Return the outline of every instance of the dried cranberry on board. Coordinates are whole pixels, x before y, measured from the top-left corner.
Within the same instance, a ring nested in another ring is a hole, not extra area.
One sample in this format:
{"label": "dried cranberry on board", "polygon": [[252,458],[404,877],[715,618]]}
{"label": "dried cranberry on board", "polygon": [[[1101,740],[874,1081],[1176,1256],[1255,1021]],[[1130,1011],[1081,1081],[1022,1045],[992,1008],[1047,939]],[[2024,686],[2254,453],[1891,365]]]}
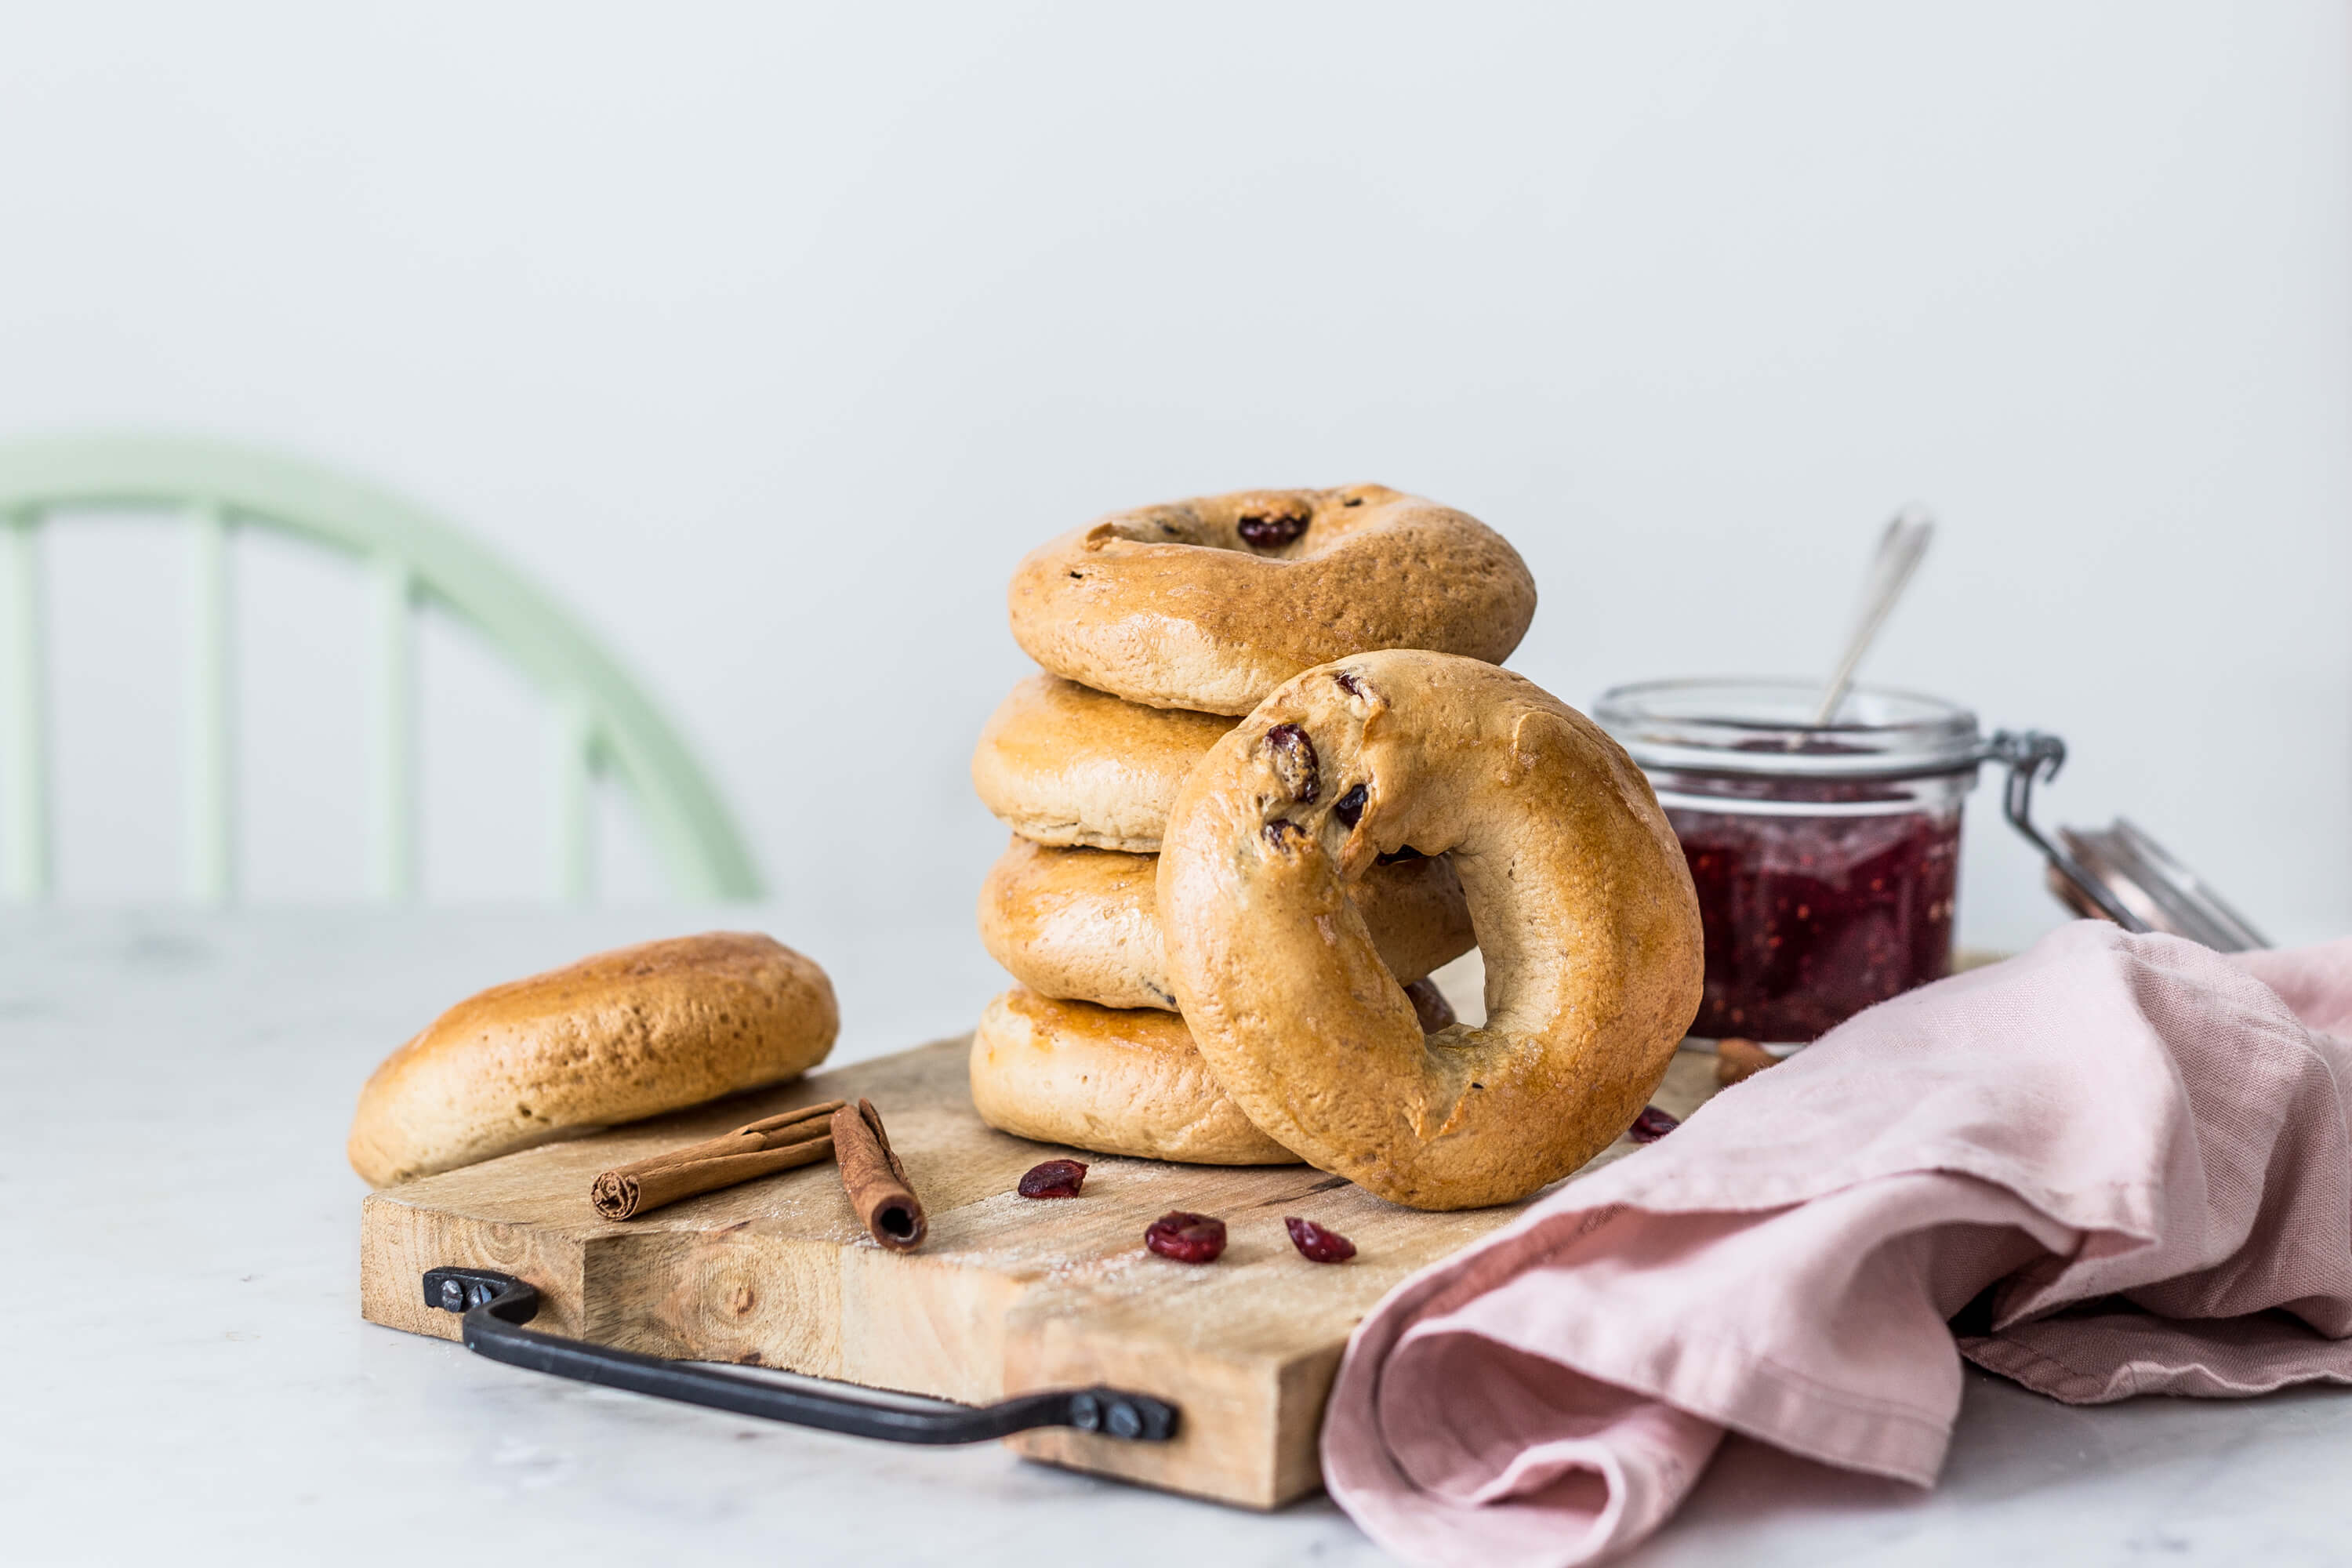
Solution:
{"label": "dried cranberry on board", "polygon": [[1652,1143],[1664,1137],[1680,1125],[1679,1120],[1654,1105],[1649,1105],[1635,1118],[1626,1135],[1638,1143]]}
{"label": "dried cranberry on board", "polygon": [[1304,1218],[1286,1215],[1285,1224],[1293,1245],[1302,1257],[1318,1263],[1342,1263],[1354,1257],[1357,1249],[1347,1237]]}
{"label": "dried cranberry on board", "polygon": [[1041,1163],[1024,1174],[1018,1183],[1017,1193],[1024,1198],[1038,1199],[1073,1198],[1079,1195],[1082,1184],[1089,1167],[1084,1163],[1067,1159],[1055,1159]]}
{"label": "dried cranberry on board", "polygon": [[1151,1224],[1145,1232],[1145,1245],[1153,1253],[1186,1263],[1209,1263],[1222,1255],[1226,1244],[1226,1226],[1221,1219],[1185,1211],[1172,1211]]}

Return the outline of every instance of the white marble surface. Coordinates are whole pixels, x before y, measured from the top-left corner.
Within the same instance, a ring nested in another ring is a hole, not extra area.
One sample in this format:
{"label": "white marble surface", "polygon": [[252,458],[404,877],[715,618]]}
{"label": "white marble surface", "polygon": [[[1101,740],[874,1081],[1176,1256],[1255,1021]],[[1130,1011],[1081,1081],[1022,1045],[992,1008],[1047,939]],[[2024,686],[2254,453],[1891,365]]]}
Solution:
{"label": "white marble surface", "polygon": [[[362,1322],[355,1304],[357,1183],[340,1155],[352,1095],[373,1062],[445,1004],[478,986],[614,942],[721,922],[670,913],[11,912],[0,916],[0,1196],[16,1266],[0,1298],[0,1561],[14,1563],[543,1561],[574,1563],[945,1563],[1242,1565],[1387,1561],[1324,1500],[1259,1517],[1022,1463],[999,1449],[900,1450],[555,1382]],[[2352,1394],[2315,1391],[2235,1405],[2160,1400],[2074,1411],[1974,1373],[1949,1467],[1933,1494],[1845,1476],[1740,1443],[1726,1448],[1684,1515],[1634,1560],[1647,1563],[2077,1563],[2128,1561],[2319,1563],[2351,1558]],[[959,1031],[999,980],[963,928],[825,933],[799,924],[772,928],[827,963],[845,1000],[844,1060]]]}

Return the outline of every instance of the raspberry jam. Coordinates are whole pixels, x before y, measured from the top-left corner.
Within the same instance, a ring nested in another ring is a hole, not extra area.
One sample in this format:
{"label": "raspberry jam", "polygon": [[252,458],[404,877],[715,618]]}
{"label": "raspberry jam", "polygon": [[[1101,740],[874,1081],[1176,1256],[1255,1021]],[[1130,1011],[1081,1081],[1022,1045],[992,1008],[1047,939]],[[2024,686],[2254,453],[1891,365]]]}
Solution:
{"label": "raspberry jam", "polygon": [[1806,1044],[1864,1008],[1942,976],[1950,970],[1962,805],[1985,753],[1973,714],[1929,697],[1856,688],[1830,726],[1810,723],[1818,688],[1797,681],[1675,681],[1616,689],[1596,704],[1595,716],[1644,769],[1684,848],[1698,898],[1705,941],[1705,994],[1692,1035]]}
{"label": "raspberry jam", "polygon": [[1854,816],[1763,816],[1670,808],[1666,816],[1681,840],[1697,892],[1706,945],[1704,1001],[1690,1033],[1706,1037],[1744,1037],[1778,1042],[1809,1042],[1862,1009],[1940,977],[1949,971],[1958,854],[1959,811]]}

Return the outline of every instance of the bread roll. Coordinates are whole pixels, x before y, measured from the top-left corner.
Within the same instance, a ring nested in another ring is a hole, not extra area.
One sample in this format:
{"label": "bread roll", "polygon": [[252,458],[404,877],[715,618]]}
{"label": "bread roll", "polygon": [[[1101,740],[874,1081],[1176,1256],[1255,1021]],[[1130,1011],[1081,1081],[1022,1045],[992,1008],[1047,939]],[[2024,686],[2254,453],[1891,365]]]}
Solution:
{"label": "bread roll", "polygon": [[352,1165],[371,1185],[386,1185],[792,1078],[824,1058],[837,1033],[838,1015],[831,984],[818,964],[764,935],[719,932],[628,946],[482,992],[451,1008],[380,1065],[362,1090],[346,1150]]}

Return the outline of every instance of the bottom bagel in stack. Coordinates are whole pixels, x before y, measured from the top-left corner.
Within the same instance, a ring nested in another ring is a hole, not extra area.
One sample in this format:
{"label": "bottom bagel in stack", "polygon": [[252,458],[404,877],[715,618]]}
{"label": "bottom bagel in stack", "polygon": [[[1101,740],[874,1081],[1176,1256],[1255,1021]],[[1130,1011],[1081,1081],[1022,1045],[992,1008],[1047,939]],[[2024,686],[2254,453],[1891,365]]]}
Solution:
{"label": "bottom bagel in stack", "polygon": [[[1043,996],[1018,985],[992,1000],[975,1030],[970,1069],[973,1103],[988,1124],[1019,1136],[1103,1152],[1193,1163],[1241,1165],[1302,1163],[1299,1157],[1260,1131],[1217,1085],[1181,1017],[1163,1010],[1115,1008]],[[1427,1033],[1455,1022],[1451,1007],[1433,984],[1420,979],[1406,987]]]}

